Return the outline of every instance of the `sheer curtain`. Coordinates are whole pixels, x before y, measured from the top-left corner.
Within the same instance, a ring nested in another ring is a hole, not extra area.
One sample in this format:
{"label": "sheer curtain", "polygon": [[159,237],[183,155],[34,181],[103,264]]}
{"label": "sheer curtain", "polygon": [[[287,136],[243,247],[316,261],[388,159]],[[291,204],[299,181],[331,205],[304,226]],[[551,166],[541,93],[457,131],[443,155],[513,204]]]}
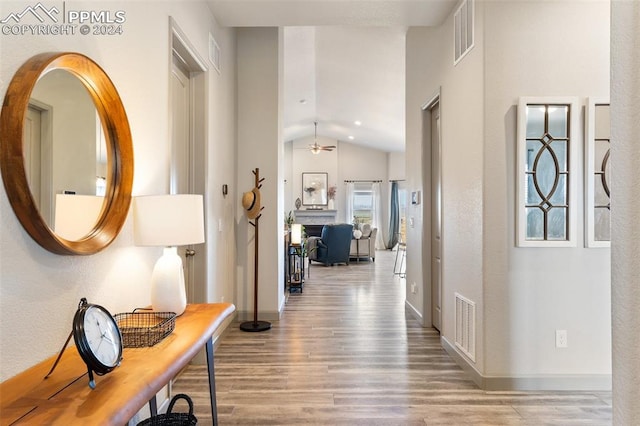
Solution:
{"label": "sheer curtain", "polygon": [[378,230],[376,239],[375,244],[375,249],[386,249],[382,234],[381,221],[382,216],[381,193],[381,184],[378,182],[374,182],[372,185],[373,210],[372,213],[372,228],[377,228]]}
{"label": "sheer curtain", "polygon": [[390,216],[390,220],[388,240],[387,249],[393,249],[398,242],[399,222],[399,215],[398,182],[391,182],[391,195]]}
{"label": "sheer curtain", "polygon": [[354,182],[347,182],[346,185],[345,198],[346,196],[345,205],[345,223],[353,223],[354,213],[353,203],[354,191]]}

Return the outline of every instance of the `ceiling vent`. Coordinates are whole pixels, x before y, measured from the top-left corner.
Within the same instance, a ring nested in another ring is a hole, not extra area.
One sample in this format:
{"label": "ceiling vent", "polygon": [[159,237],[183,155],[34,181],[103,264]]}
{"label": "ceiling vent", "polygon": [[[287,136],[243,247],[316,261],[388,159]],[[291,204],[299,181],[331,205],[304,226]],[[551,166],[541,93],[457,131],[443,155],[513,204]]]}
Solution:
{"label": "ceiling vent", "polygon": [[474,0],[463,0],[461,4],[456,11],[454,15],[454,65],[457,65],[474,46]]}
{"label": "ceiling vent", "polygon": [[476,338],[475,333],[476,307],[475,303],[455,292],[455,346],[471,359],[475,363],[475,354]]}
{"label": "ceiling vent", "polygon": [[209,59],[212,64],[219,74],[221,71],[220,63],[221,57],[221,53],[220,48],[211,33],[209,33]]}

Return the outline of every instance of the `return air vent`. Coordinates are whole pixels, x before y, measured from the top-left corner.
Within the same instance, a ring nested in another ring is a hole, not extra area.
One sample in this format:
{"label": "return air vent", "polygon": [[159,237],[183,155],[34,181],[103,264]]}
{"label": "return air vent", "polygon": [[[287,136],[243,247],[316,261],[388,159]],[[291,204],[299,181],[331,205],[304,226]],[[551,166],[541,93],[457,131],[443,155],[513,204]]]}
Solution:
{"label": "return air vent", "polygon": [[474,0],[463,0],[461,4],[454,15],[454,65],[461,61],[466,54],[474,47]]}
{"label": "return air vent", "polygon": [[221,71],[220,63],[221,59],[221,53],[220,48],[213,36],[209,32],[209,59],[210,61],[218,72],[219,74]]}
{"label": "return air vent", "polygon": [[476,338],[475,329],[476,307],[475,303],[455,292],[455,307],[456,321],[455,325],[456,329],[455,338],[455,346],[459,349],[473,361],[475,362],[475,350]]}

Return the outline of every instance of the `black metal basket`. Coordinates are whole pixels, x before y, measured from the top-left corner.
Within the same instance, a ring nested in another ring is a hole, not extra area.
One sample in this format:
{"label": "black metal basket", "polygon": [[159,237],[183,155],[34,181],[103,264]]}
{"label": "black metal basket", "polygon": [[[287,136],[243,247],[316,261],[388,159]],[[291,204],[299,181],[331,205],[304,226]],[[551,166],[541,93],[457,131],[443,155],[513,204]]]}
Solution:
{"label": "black metal basket", "polygon": [[[193,414],[193,403],[189,396],[182,394],[177,394],[171,400],[168,408],[167,413],[153,416],[138,423],[138,426],[189,426],[197,424],[197,419]],[[180,399],[185,399],[189,405],[189,413],[174,413],[172,412],[175,402]]]}
{"label": "black metal basket", "polygon": [[172,312],[137,312],[138,308],[132,312],[116,314],[114,317],[122,335],[123,346],[126,348],[150,347],[155,345],[171,333],[175,326],[175,322],[176,314]]}

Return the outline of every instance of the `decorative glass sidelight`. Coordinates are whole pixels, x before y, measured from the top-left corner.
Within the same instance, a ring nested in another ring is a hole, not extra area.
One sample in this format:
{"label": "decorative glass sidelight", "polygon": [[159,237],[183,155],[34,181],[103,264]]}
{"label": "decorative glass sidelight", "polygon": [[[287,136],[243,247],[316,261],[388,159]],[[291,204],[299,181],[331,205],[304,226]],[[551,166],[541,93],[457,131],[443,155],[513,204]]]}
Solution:
{"label": "decorative glass sidelight", "polygon": [[518,241],[518,246],[575,246],[575,193],[574,158],[576,147],[573,141],[575,106],[574,102],[566,102],[522,99],[519,106],[518,147],[519,168]]}
{"label": "decorative glass sidelight", "polygon": [[591,247],[610,247],[610,186],[611,182],[610,175],[611,170],[610,153],[610,123],[609,102],[604,100],[589,98],[587,105],[586,116],[587,120],[586,131],[586,210],[586,246]]}

